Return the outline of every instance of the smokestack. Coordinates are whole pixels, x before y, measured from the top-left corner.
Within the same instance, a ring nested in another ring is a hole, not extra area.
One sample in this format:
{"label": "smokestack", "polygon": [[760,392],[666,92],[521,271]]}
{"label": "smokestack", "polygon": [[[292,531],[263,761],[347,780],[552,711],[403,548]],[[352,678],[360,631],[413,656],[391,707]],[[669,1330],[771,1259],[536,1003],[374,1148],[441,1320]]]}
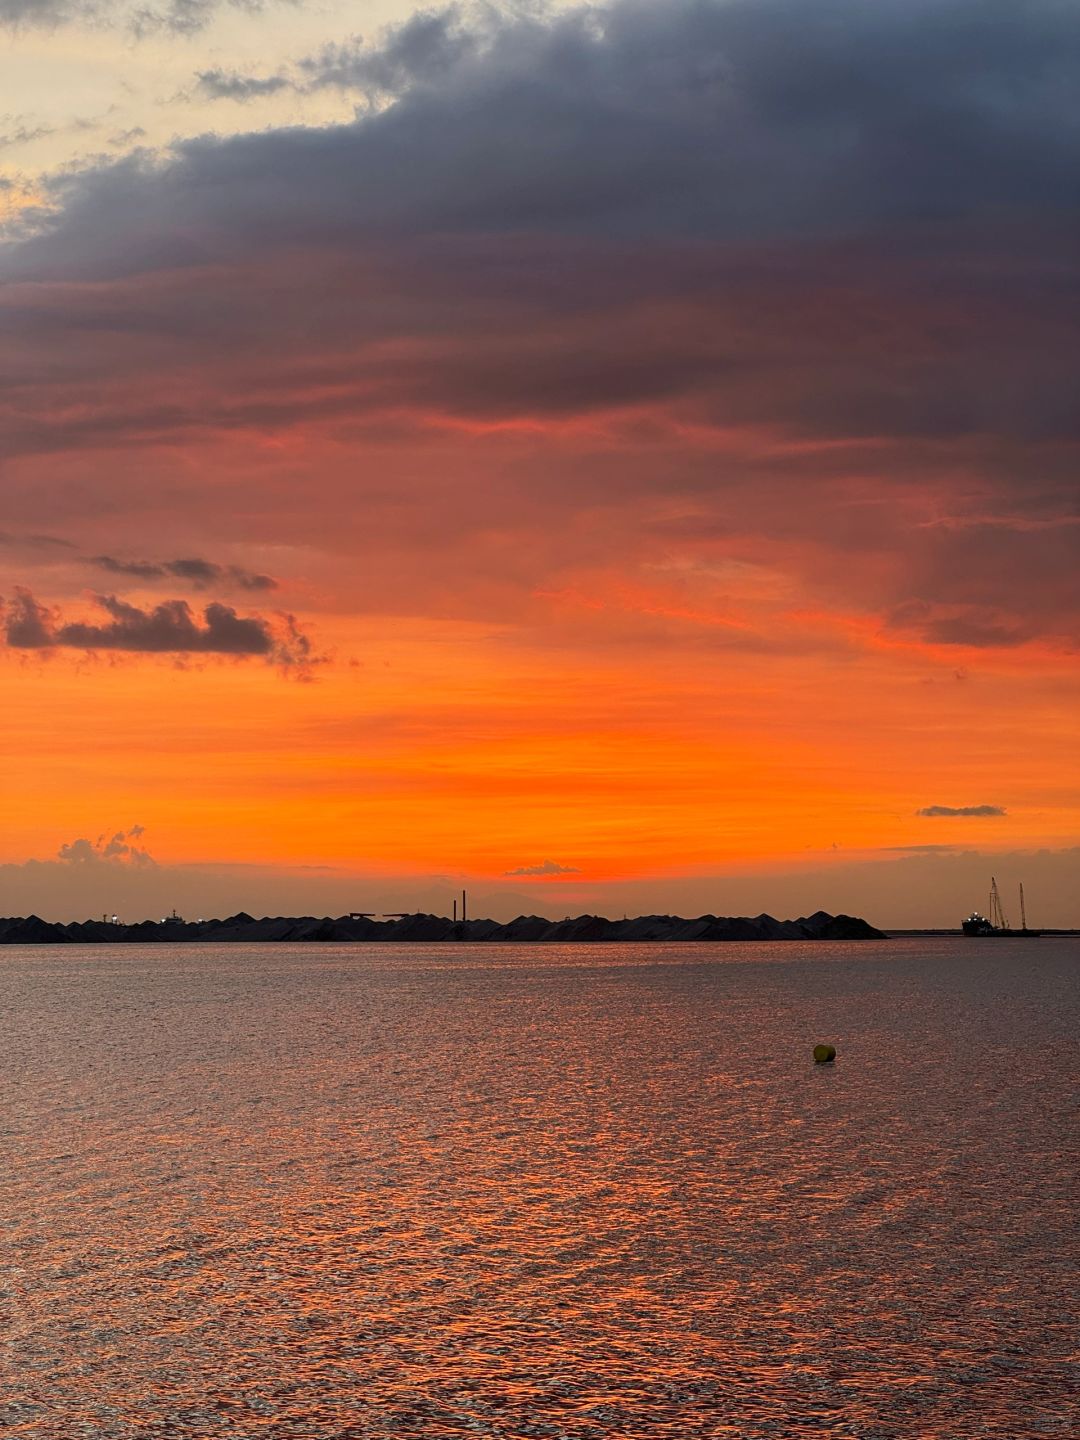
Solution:
{"label": "smokestack", "polygon": [[453,919],[456,924],[457,918],[457,902],[456,897],[453,902]]}
{"label": "smokestack", "polygon": [[467,918],[467,895],[465,890],[463,888],[462,895],[462,921],[464,922]]}

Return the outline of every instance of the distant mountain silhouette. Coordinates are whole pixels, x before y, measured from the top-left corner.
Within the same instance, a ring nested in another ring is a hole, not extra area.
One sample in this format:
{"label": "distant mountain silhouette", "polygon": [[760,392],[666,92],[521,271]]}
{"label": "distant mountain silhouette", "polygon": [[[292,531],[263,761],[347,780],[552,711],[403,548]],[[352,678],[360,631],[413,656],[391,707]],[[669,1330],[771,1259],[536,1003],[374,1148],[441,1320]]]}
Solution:
{"label": "distant mountain silhouette", "polygon": [[434,942],[541,943],[696,941],[857,940],[886,938],[862,918],[818,912],[808,917],[782,921],[765,914],[753,918],[706,915],[693,919],[662,914],[613,921],[601,916],[586,915],[555,921],[540,916],[520,916],[507,924],[483,919],[460,921],[421,912],[381,921],[365,917],[254,917],[242,912],[227,918],[188,922],[178,919],[121,924],[92,920],[64,924],[47,922],[34,915],[24,918],[0,918],[0,944],[235,942]]}

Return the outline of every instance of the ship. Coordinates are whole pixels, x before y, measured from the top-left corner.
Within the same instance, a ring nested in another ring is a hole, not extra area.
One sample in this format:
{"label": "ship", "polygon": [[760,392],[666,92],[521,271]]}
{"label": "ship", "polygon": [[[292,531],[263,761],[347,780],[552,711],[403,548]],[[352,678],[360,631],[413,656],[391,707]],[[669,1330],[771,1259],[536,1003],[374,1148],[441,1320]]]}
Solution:
{"label": "ship", "polygon": [[975,911],[961,923],[964,936],[977,937],[1031,938],[1041,936],[1041,931],[1027,928],[1023,883],[1019,887],[1021,928],[1011,928],[1004,911],[995,878],[991,877],[989,917]]}

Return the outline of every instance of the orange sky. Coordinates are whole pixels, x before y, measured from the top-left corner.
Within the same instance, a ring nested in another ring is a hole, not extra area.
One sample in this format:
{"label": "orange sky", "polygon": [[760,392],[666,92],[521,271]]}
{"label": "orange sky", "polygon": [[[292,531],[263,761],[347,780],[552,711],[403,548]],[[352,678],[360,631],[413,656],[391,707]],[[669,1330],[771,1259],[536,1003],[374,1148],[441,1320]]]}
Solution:
{"label": "orange sky", "polygon": [[[493,910],[799,908],[815,875],[831,901],[885,923],[949,923],[982,900],[994,865],[1041,895],[1040,923],[1074,924],[1080,804],[1076,757],[1078,619],[1075,413],[1065,380],[1076,358],[1058,172],[1003,153],[965,67],[1040,117],[1046,102],[1033,69],[1017,80],[1007,48],[956,55],[916,85],[895,42],[907,16],[806,37],[805,85],[831,74],[822,104],[856,116],[860,154],[838,153],[812,105],[801,128],[776,101],[769,48],[745,48],[730,6],[612,7],[603,23],[444,18],[420,42],[408,22],[352,54],[353,80],[321,78],[279,27],[261,62],[237,40],[230,77],[277,74],[274,108],[243,110],[202,81],[184,133],[207,135],[135,160],[86,158],[61,180],[52,151],[11,170],[6,193],[47,197],[1,251],[5,454],[0,546],[5,624],[0,909],[70,915],[108,892],[135,910],[225,904],[302,908],[434,904],[467,883]],[[893,99],[932,111],[935,88],[973,107],[954,137],[882,170],[889,127],[855,83],[866,68],[891,71]],[[708,53],[741,76],[736,116],[690,82]],[[374,84],[384,87],[369,114],[331,108]],[[572,53],[584,76],[572,102],[557,78]],[[61,846],[101,837],[94,859],[61,859]],[[145,826],[127,852],[104,853],[109,835]],[[999,167],[984,192],[980,145]],[[670,56],[670,74],[644,65],[651,50]]]}

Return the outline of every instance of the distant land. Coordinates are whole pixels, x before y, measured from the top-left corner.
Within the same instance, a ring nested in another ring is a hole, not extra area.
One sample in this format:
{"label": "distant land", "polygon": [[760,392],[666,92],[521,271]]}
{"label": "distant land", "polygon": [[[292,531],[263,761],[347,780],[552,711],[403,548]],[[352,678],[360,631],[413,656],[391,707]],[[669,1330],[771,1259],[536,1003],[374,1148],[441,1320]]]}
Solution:
{"label": "distant land", "polygon": [[531,942],[691,941],[862,940],[885,939],[885,935],[860,918],[820,911],[808,917],[782,921],[765,914],[753,918],[706,915],[693,920],[664,914],[614,920],[589,914],[557,921],[537,916],[521,916],[507,924],[485,919],[461,921],[422,912],[379,920],[370,916],[255,918],[242,912],[227,918],[188,922],[178,917],[127,924],[96,920],[62,924],[46,921],[37,916],[0,919],[0,944],[236,942]]}

